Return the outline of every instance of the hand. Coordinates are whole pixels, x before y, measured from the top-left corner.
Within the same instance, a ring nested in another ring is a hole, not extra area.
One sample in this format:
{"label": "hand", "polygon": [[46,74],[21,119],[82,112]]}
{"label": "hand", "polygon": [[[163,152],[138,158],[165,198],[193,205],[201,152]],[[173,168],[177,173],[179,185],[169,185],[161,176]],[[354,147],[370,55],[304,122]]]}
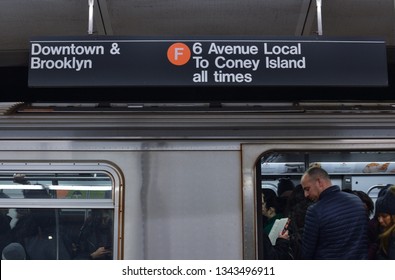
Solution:
{"label": "hand", "polygon": [[112,251],[107,249],[104,247],[99,247],[96,251],[91,254],[92,259],[96,259],[101,258],[112,253]]}
{"label": "hand", "polygon": [[281,232],[280,233],[278,237],[278,238],[282,238],[288,240],[290,239],[289,235],[289,231],[287,229],[285,230],[284,230]]}

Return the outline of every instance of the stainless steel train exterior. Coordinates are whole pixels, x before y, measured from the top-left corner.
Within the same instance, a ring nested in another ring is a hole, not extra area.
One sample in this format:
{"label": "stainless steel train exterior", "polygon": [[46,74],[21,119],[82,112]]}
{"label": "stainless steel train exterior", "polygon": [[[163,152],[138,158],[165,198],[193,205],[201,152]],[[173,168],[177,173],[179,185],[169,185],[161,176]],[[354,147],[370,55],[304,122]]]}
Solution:
{"label": "stainless steel train exterior", "polygon": [[[50,189],[58,191],[56,199],[10,197],[0,200],[2,209],[34,208],[61,209],[63,214],[84,209],[106,208],[114,211],[113,259],[258,259],[260,226],[259,190],[266,185],[274,185],[278,178],[288,176],[297,183],[306,166],[314,160],[334,166],[330,173],[343,188],[363,188],[368,191],[371,186],[395,183],[395,122],[395,109],[391,103],[316,103],[310,102],[295,104],[287,102],[270,104],[229,103],[215,109],[204,103],[190,104],[109,104],[105,108],[97,104],[3,103],[0,119],[0,176],[3,192],[24,185],[16,178],[31,175],[30,186],[36,181]],[[63,188],[61,183],[54,184],[54,177],[93,175],[88,187],[98,191],[103,186],[95,179],[105,177],[107,181],[102,189],[109,191],[110,195],[96,198],[74,196],[61,199],[60,190],[86,190],[79,179]]]}

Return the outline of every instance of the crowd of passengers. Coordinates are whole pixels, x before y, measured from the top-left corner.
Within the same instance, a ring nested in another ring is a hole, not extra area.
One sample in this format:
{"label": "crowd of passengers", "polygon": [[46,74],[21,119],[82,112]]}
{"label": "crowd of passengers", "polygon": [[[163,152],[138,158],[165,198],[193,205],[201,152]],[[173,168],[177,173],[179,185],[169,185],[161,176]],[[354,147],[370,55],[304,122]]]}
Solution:
{"label": "crowd of passengers", "polygon": [[[71,232],[69,228],[56,226],[58,217],[55,209],[40,209],[33,208],[29,209],[17,209],[17,222],[13,224],[7,210],[1,210],[0,215],[0,251],[2,254],[2,260],[21,260],[25,259],[42,260],[53,260],[58,259],[62,260],[79,259],[113,259],[112,252],[113,229],[112,220],[112,211],[105,209],[92,209],[81,228],[77,232]],[[37,197],[44,198],[51,198],[44,190],[40,193],[37,191],[25,191],[24,195],[27,198]]]}
{"label": "crowd of passengers", "polygon": [[[333,184],[327,172],[318,165],[312,165],[303,175],[299,184],[295,186],[293,182],[287,178],[280,179],[278,184],[277,193],[271,189],[262,189],[262,253],[262,259],[302,259],[309,260],[316,259],[327,260],[358,259],[395,260],[395,185],[388,185],[382,188],[375,203],[364,191],[341,190],[339,186]],[[284,230],[279,233],[275,243],[270,242],[269,235],[276,220],[288,217],[288,222]]]}

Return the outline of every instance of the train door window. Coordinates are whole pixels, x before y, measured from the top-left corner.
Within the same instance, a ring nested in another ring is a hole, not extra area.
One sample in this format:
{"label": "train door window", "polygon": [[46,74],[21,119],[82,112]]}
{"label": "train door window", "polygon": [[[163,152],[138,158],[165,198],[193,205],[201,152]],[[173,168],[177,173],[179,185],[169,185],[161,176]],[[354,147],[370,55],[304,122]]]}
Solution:
{"label": "train door window", "polygon": [[299,184],[302,176],[306,169],[315,164],[319,165],[329,173],[333,184],[339,185],[344,191],[362,191],[368,194],[374,203],[381,189],[386,188],[390,185],[395,183],[395,144],[390,141],[353,142],[331,141],[311,141],[307,143],[300,141],[289,141],[285,143],[246,144],[242,146],[243,206],[243,225],[244,259],[263,259],[263,226],[264,220],[262,216],[262,197],[263,189],[271,189],[276,193],[280,178],[288,178],[295,186]]}
{"label": "train door window", "polygon": [[115,259],[121,257],[118,248],[118,234],[115,230],[119,228],[120,224],[118,214],[120,178],[115,170],[107,165],[99,165],[75,164],[55,167],[47,164],[26,164],[22,166],[7,163],[0,167],[0,216],[7,232],[7,237],[0,250],[8,243],[13,242],[21,243],[24,247],[27,259],[40,259],[44,260],[61,259]]}
{"label": "train door window", "polygon": [[[277,151],[263,154],[256,167],[256,178],[257,194],[263,192],[265,188],[269,188],[277,190],[281,180],[284,178],[290,179],[294,186],[299,185],[301,177],[306,169],[314,165],[320,166],[326,170],[331,177],[332,183],[339,186],[345,191],[362,191],[369,195],[374,203],[380,190],[390,184],[395,183],[395,152],[391,152],[387,151],[383,152],[333,151]],[[262,216],[261,196],[257,195],[257,217]],[[257,219],[257,224],[259,229],[263,228],[264,219]],[[260,258],[264,258],[262,252],[259,252]],[[262,239],[262,235],[259,242],[261,248]],[[258,230],[260,236],[262,231]]]}

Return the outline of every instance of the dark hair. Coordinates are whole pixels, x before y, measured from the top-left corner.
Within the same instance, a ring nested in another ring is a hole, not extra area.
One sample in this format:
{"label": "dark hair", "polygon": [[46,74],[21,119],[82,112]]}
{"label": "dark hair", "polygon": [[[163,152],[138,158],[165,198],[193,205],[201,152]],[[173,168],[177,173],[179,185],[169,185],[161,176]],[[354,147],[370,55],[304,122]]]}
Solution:
{"label": "dark hair", "polygon": [[302,228],[304,225],[305,216],[307,209],[313,202],[308,199],[304,196],[304,192],[303,188],[299,183],[288,198],[287,205],[287,212],[289,216],[297,226],[298,228]]}
{"label": "dark hair", "polygon": [[295,205],[296,205],[302,201],[308,201],[308,199],[304,196],[304,192],[303,188],[301,184],[297,184],[294,189],[288,198],[287,203],[287,208],[289,209],[293,209]]}
{"label": "dark hair", "polygon": [[367,209],[369,214],[373,214],[374,210],[374,203],[372,199],[370,198],[368,194],[363,191],[359,190],[356,190],[351,193],[353,193],[359,197],[366,206]]}
{"label": "dark hair", "polygon": [[369,215],[373,214],[374,210],[374,203],[373,201],[368,194],[363,191],[359,190],[344,189],[341,191],[348,193],[353,194],[359,197],[366,207],[367,210]]}
{"label": "dark hair", "polygon": [[291,179],[287,178],[280,178],[279,180],[277,192],[277,195],[280,197],[286,192],[292,191],[295,187],[295,186]]}
{"label": "dark hair", "polygon": [[382,187],[378,193],[378,195],[376,196],[380,197],[384,196],[388,189],[391,185],[392,184],[387,184],[387,185]]}
{"label": "dark hair", "polygon": [[276,192],[272,189],[267,188],[263,188],[261,191],[265,198],[271,196],[277,196]]}
{"label": "dark hair", "polygon": [[275,209],[276,213],[280,213],[282,210],[279,200],[279,198],[275,195],[271,195],[269,196],[265,196],[264,199],[265,204],[265,208],[268,209],[272,208]]}

